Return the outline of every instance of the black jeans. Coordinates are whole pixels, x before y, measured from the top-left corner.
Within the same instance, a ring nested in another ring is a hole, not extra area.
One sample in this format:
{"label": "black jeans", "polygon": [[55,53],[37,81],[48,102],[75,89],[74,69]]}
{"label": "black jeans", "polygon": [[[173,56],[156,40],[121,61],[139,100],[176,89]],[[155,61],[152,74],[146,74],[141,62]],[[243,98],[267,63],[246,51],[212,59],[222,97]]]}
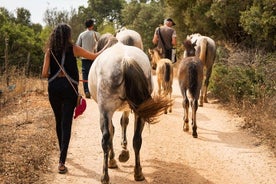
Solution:
{"label": "black jeans", "polygon": [[[71,135],[71,131],[74,109],[75,108],[77,101],[77,95],[68,81],[66,77],[60,77],[62,78],[57,78],[53,80],[53,81],[49,83],[48,88],[49,100],[55,116],[56,124],[56,130],[60,151],[60,155],[59,162],[65,163],[69,144]],[[75,87],[78,92],[77,86],[75,86]]]}
{"label": "black jeans", "polygon": [[83,86],[85,94],[87,92],[89,92],[88,85],[88,81],[87,83],[89,71],[91,66],[92,66],[93,60],[83,59],[82,60],[82,74],[83,80],[86,80],[84,81],[83,82]]}

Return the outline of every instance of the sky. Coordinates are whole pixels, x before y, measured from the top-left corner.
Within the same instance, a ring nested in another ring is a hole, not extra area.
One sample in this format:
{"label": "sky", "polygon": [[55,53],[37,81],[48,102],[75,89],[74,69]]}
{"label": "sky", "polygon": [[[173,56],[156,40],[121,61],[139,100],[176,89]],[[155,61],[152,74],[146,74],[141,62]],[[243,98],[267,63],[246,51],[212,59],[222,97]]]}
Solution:
{"label": "sky", "polygon": [[30,11],[31,15],[31,22],[34,23],[38,23],[42,25],[44,25],[43,19],[44,13],[47,9],[51,9],[55,8],[59,11],[63,11],[64,10],[69,11],[72,9],[70,8],[75,8],[77,10],[79,6],[82,6],[87,7],[87,0],[0,0],[0,7],[4,7],[9,11],[16,15],[16,8],[22,8],[22,7]]}

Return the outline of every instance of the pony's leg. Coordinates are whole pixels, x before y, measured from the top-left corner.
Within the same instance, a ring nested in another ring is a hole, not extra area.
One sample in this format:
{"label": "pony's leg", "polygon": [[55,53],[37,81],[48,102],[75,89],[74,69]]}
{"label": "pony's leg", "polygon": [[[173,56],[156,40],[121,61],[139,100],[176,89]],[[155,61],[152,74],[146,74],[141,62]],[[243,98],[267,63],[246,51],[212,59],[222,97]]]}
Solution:
{"label": "pony's leg", "polygon": [[193,132],[192,135],[195,139],[196,138],[198,137],[197,131],[196,116],[196,112],[198,108],[198,101],[197,99],[193,99],[191,103],[192,113],[192,128]]}
{"label": "pony's leg", "polygon": [[183,131],[189,131],[189,122],[188,118],[189,108],[189,100],[188,100],[186,92],[185,91],[183,98],[182,107],[183,105],[184,111],[184,116],[183,121],[184,119]]}
{"label": "pony's leg", "polygon": [[204,103],[208,103],[207,94],[209,82],[211,75],[212,71],[212,67],[208,68],[206,72],[206,76],[204,84],[203,97],[203,99]]}
{"label": "pony's leg", "polygon": [[114,128],[113,123],[111,123],[110,138],[111,139],[110,144],[109,160],[108,165],[109,168],[118,168],[116,161],[114,158],[115,158],[115,155],[113,145],[113,141],[114,133],[115,129]]}
{"label": "pony's leg", "polygon": [[135,115],[135,125],[134,129],[133,146],[135,154],[135,164],[134,173],[134,177],[136,181],[141,181],[145,179],[145,178],[142,172],[142,168],[140,162],[140,150],[142,143],[142,136],[141,136],[144,126],[145,122],[144,121],[141,117]]}
{"label": "pony's leg", "polygon": [[101,112],[100,117],[100,123],[102,134],[102,148],[104,153],[103,170],[101,181],[102,184],[109,184],[108,164],[109,153],[110,151],[112,139],[110,138],[114,135],[111,135],[112,133],[109,128],[111,126],[112,122],[111,123],[112,117],[112,116],[107,113]]}
{"label": "pony's leg", "polygon": [[121,142],[122,150],[119,156],[119,160],[120,162],[124,162],[128,161],[129,157],[129,152],[127,148],[127,139],[126,134],[127,128],[129,121],[129,113],[131,112],[127,111],[124,111],[120,120],[120,122],[122,130],[122,138]]}

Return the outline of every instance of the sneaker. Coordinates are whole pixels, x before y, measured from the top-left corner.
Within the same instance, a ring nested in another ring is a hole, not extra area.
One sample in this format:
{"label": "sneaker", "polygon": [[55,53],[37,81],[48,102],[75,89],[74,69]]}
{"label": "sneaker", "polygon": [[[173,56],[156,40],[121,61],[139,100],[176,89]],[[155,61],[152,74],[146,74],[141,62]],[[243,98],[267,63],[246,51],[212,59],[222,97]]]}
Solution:
{"label": "sneaker", "polygon": [[85,97],[87,98],[91,98],[90,93],[89,92],[85,92]]}
{"label": "sneaker", "polygon": [[63,163],[59,163],[58,170],[60,174],[64,174],[67,173],[68,169],[67,168]]}

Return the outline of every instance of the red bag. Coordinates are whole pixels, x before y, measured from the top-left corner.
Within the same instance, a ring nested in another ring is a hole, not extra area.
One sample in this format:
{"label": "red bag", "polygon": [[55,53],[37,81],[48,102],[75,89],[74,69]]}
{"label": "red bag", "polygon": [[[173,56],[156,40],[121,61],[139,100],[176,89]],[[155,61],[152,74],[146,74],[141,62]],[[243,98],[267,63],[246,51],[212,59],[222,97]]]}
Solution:
{"label": "red bag", "polygon": [[75,109],[75,113],[74,118],[75,120],[80,114],[81,116],[86,109],[86,105],[87,107],[86,102],[87,101],[83,98],[82,97],[82,96],[78,96],[77,105]]}

